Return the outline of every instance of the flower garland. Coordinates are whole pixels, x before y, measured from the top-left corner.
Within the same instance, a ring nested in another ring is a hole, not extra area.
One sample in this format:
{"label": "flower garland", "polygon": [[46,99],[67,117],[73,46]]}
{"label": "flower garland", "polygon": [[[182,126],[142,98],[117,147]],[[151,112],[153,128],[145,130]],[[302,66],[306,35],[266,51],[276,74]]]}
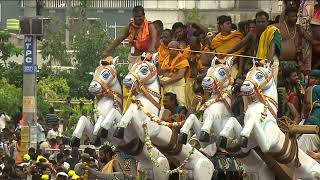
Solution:
{"label": "flower garland", "polygon": [[189,161],[195,150],[195,145],[192,145],[192,148],[187,157],[183,162],[181,165],[176,168],[172,170],[165,170],[165,173],[170,174],[176,173],[183,174],[181,173],[186,173],[186,171],[183,171],[182,168],[183,167],[185,166],[188,161]]}
{"label": "flower garland", "polygon": [[151,161],[154,166],[159,167],[159,163],[156,159],[154,154],[151,151],[151,150],[154,146],[152,144],[149,133],[148,132],[147,124],[145,123],[143,123],[144,136],[145,144],[147,147],[148,154]]}

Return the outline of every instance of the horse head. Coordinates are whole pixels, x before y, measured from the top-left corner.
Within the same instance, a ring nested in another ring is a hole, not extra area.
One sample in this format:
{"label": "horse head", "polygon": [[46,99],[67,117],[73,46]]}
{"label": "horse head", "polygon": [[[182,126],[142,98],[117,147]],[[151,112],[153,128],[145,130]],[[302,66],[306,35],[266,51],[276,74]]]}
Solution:
{"label": "horse head", "polygon": [[202,86],[205,91],[215,92],[217,90],[224,90],[230,85],[232,85],[233,81],[232,77],[231,79],[230,69],[232,65],[232,58],[234,57],[228,57],[225,64],[216,64],[217,57],[213,57],[215,58],[212,60],[211,67],[208,69],[207,74],[204,78],[202,82]]}
{"label": "horse head", "polygon": [[156,81],[157,79],[157,70],[156,66],[152,63],[144,60],[145,61],[138,62],[135,64],[133,66],[130,71],[127,75],[123,80],[123,84],[128,87],[131,88],[136,88],[142,85],[148,85]]}
{"label": "horse head", "polygon": [[269,88],[273,85],[275,85],[273,78],[272,69],[271,65],[268,62],[266,65],[260,66],[256,66],[256,62],[254,60],[253,66],[248,73],[245,80],[242,85],[241,87],[241,91],[244,95],[249,96],[253,95],[256,93],[265,93],[266,90],[271,89]]}
{"label": "horse head", "polygon": [[90,84],[89,87],[88,91],[94,95],[99,96],[109,92],[111,87],[115,85],[116,82],[118,82],[116,69],[115,66],[117,64],[118,56],[114,58],[110,57],[108,57],[104,60],[100,61],[100,66],[97,67],[94,74],[93,79]]}

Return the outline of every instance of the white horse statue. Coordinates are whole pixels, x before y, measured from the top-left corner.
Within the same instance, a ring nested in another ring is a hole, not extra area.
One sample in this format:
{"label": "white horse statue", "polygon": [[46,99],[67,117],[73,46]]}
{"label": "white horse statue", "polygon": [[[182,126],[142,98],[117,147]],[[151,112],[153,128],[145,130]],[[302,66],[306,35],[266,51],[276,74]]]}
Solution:
{"label": "white horse statue", "polygon": [[119,119],[121,119],[122,107],[122,90],[121,86],[117,77],[117,73],[115,67],[118,57],[112,58],[112,62],[101,61],[101,65],[96,68],[93,79],[89,87],[89,92],[94,95],[95,95],[98,100],[97,105],[99,116],[97,121],[94,125],[86,116],[81,116],[74,131],[72,140],[71,145],[76,147],[80,146],[80,138],[85,135],[93,142],[98,146],[100,145],[100,136],[109,139],[107,140],[115,144],[121,144],[121,141],[108,135],[106,132],[102,132],[101,124],[112,116],[118,116]]}
{"label": "white horse statue", "polygon": [[[294,175],[296,178],[309,179],[315,179],[320,177],[320,165],[313,159],[307,155],[301,150],[299,149],[295,140],[289,139],[279,128],[277,124],[277,89],[272,74],[272,68],[269,63],[268,63],[262,67],[257,67],[255,61],[253,65],[241,87],[241,91],[248,97],[248,104],[244,121],[245,125],[240,133],[240,144],[243,151],[247,151],[258,146],[262,152],[270,155],[279,162],[286,165],[294,170]],[[226,138],[230,134],[239,132],[240,124],[237,122],[231,122],[235,123],[224,130],[226,130],[225,135]],[[231,128],[232,126],[237,128]]]}
{"label": "white horse statue", "polygon": [[143,168],[147,173],[149,179],[154,179],[165,180],[169,178],[163,171],[163,169],[170,168],[168,162],[164,155],[158,152],[155,148],[150,151],[157,155],[159,163],[159,167],[153,168],[152,163],[147,155],[148,151],[144,148],[142,143],[135,132],[131,124],[124,132],[124,139],[120,139],[113,137],[114,127],[121,119],[122,115],[122,89],[118,79],[115,67],[117,58],[116,56],[110,64],[110,62],[105,65],[106,61],[96,69],[93,79],[88,90],[98,98],[98,104],[99,118],[93,127],[92,123],[84,116],[81,116],[78,122],[75,130],[73,134],[72,146],[79,146],[80,142],[80,139],[85,132],[92,142],[101,138],[105,139],[112,144],[125,153],[132,156],[137,160],[139,160],[139,166]]}
{"label": "white horse statue", "polygon": [[[201,147],[200,151],[204,153],[208,156],[212,156],[217,152],[216,142],[220,142],[220,147],[227,148],[227,140],[232,140],[239,139],[242,128],[237,119],[232,116],[230,105],[231,99],[231,88],[233,81],[231,78],[230,69],[232,65],[232,57],[226,58],[226,64],[216,64],[216,56],[212,61],[211,67],[208,69],[207,73],[202,82],[203,89],[211,94],[210,99],[199,109],[204,111],[203,117],[204,123],[200,122],[194,114],[189,115],[184,125],[180,130],[179,143],[186,143],[188,135],[192,127],[197,137],[200,137],[208,143],[200,142]],[[256,180],[268,180],[274,178],[274,176],[267,167],[266,165],[254,151],[242,153],[239,158],[247,175]],[[225,134],[225,128],[227,128],[228,124],[235,124],[235,123],[239,124],[235,132],[228,131],[227,137]],[[212,139],[211,134],[215,134]]]}
{"label": "white horse statue", "polygon": [[[191,114],[187,119],[184,125],[180,130],[180,134],[179,139],[181,143],[185,143],[187,139],[187,136],[192,126],[196,135],[200,141],[205,142],[210,142],[210,144],[215,144],[216,140],[218,140],[220,133],[227,121],[238,121],[232,116],[231,109],[231,89],[233,82],[233,80],[229,72],[229,70],[232,65],[232,57],[227,58],[226,64],[216,64],[217,56],[212,61],[211,67],[208,69],[207,74],[204,78],[202,82],[202,86],[205,91],[211,94],[209,100],[201,106],[200,110],[204,110],[203,117],[203,123],[201,127],[201,123],[195,115]],[[216,153],[212,151],[211,156],[212,156]],[[213,132],[214,136],[212,137]]]}
{"label": "white horse statue", "polygon": [[[184,164],[184,168],[188,170],[188,174],[192,179],[199,180],[206,180],[211,179],[214,169],[212,162],[198,151],[192,148],[190,144],[180,146],[176,144],[177,137],[173,136],[172,130],[168,127],[163,125],[158,121],[152,121],[159,115],[160,107],[160,86],[157,74],[157,70],[154,64],[147,61],[143,61],[135,64],[128,75],[123,79],[124,84],[131,88],[132,91],[135,96],[135,103],[131,104],[118,125],[119,126],[116,131],[115,136],[122,139],[124,129],[128,129],[130,124],[133,124],[134,129],[137,133],[141,141],[148,143],[148,136],[145,140],[145,134],[149,134],[150,139],[149,140],[166,154],[175,158]],[[184,162],[185,158],[189,160],[188,162]],[[150,147],[150,143],[145,145]],[[188,154],[193,151],[192,155]]]}

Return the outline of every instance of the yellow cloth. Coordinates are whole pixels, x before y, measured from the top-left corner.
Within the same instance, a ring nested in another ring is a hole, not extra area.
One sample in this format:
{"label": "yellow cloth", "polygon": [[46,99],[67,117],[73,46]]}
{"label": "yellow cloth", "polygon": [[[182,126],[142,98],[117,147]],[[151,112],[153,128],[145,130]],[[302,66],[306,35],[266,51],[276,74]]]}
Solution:
{"label": "yellow cloth", "polygon": [[189,60],[190,59],[191,51],[190,52],[191,49],[189,45],[188,47],[184,48],[184,50],[182,52],[183,56],[187,59]]}
{"label": "yellow cloth", "polygon": [[129,107],[131,103],[131,99],[133,98],[131,98],[128,99],[128,97],[130,93],[129,89],[127,87],[123,86],[123,112],[127,112],[126,111]]}
{"label": "yellow cloth", "polygon": [[[224,53],[226,52],[233,47],[243,39],[243,34],[240,32],[236,31],[226,36],[224,36],[220,33],[215,36],[212,40],[211,44],[211,48],[215,50],[216,52],[220,53]],[[243,48],[234,53],[235,54],[239,54],[243,52],[244,52],[244,48]]]}
{"label": "yellow cloth", "polygon": [[47,158],[43,157],[42,155],[38,155],[37,158],[36,162],[38,162],[36,163],[40,162],[40,159],[44,159],[47,164],[49,162]]}
{"label": "yellow cloth", "polygon": [[188,108],[189,110],[192,104],[192,101],[195,95],[194,91],[193,90],[193,85],[195,81],[195,79],[193,78],[189,78],[191,77],[187,78],[185,88],[185,96],[186,94],[185,98],[187,110]]}
{"label": "yellow cloth", "polygon": [[165,72],[169,72],[172,75],[174,75],[175,72],[181,69],[187,68],[188,69],[186,73],[185,72],[185,77],[186,79],[189,75],[190,74],[189,69],[189,63],[187,59],[182,55],[184,54],[179,53],[174,59],[170,61],[169,56],[162,62],[161,69],[165,71]]}
{"label": "yellow cloth", "polygon": [[[185,88],[186,84],[184,79],[183,78],[178,81],[174,83],[167,85],[163,87],[163,94],[170,92],[176,94],[179,105],[184,106],[186,106],[186,99]],[[165,76],[164,78],[166,78]]]}
{"label": "yellow cloth", "polygon": [[159,67],[161,67],[162,63],[164,60],[165,59],[166,59],[169,54],[169,49],[165,46],[163,42],[160,43],[159,52],[159,57],[158,59]]}
{"label": "yellow cloth", "polygon": [[265,30],[261,35],[259,42],[258,48],[256,56],[258,58],[264,59],[260,62],[265,63],[265,59],[267,59],[267,55],[268,56],[271,43],[274,37],[275,32],[279,32],[280,33],[279,29],[276,26],[270,25]]}
{"label": "yellow cloth", "polygon": [[[230,49],[240,42],[243,38],[243,34],[240,32],[236,31],[226,36],[221,35],[221,33],[217,34],[212,40],[211,45],[212,49],[219,53],[225,53]],[[232,77],[235,78],[238,72],[238,65],[235,63],[231,68],[230,72]],[[239,54],[243,53],[245,49],[243,48],[232,54]],[[222,63],[224,63],[223,61]]]}
{"label": "yellow cloth", "polygon": [[118,162],[117,159],[113,159],[111,160],[103,167],[101,171],[102,171],[102,173],[106,174],[114,172],[114,168],[116,163]]}

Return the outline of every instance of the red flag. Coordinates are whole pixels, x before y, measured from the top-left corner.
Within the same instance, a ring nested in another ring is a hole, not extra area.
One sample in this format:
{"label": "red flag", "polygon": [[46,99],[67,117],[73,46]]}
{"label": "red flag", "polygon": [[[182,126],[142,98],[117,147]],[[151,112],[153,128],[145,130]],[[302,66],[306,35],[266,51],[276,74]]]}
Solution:
{"label": "red flag", "polygon": [[28,112],[24,114],[22,118],[19,122],[20,126],[24,126],[23,125],[27,117],[28,113]]}

